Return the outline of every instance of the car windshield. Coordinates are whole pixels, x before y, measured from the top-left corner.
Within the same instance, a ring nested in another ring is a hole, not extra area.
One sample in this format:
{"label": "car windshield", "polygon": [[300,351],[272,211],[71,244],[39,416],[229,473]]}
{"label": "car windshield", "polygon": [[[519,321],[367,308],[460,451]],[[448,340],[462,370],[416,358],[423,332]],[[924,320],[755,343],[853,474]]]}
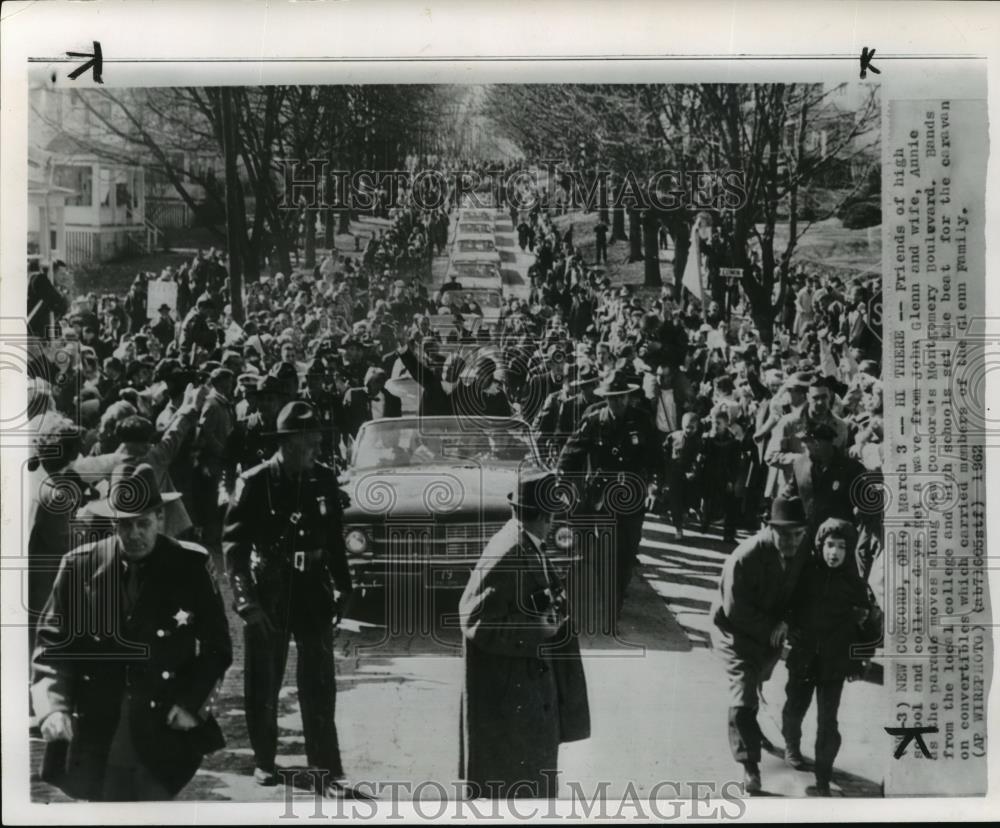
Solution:
{"label": "car windshield", "polygon": [[495,245],[491,240],[485,239],[466,239],[458,239],[458,247],[461,252],[491,252],[495,249]]}
{"label": "car windshield", "polygon": [[483,223],[463,223],[459,225],[458,234],[493,234],[495,231],[489,224]]}
{"label": "car windshield", "polygon": [[460,308],[464,305],[474,303],[483,308],[499,309],[502,305],[502,296],[500,292],[487,290],[462,290],[460,291],[448,291],[442,297],[442,301],[449,306],[456,306]]}
{"label": "car windshield", "polygon": [[491,263],[485,262],[463,262],[454,264],[454,270],[459,277],[488,278],[496,278],[497,274],[495,266]]}
{"label": "car windshield", "polygon": [[524,422],[503,418],[473,423],[459,418],[404,418],[365,423],[358,435],[352,466],[356,469],[384,469],[402,466],[492,464],[510,465],[537,464],[531,432]]}

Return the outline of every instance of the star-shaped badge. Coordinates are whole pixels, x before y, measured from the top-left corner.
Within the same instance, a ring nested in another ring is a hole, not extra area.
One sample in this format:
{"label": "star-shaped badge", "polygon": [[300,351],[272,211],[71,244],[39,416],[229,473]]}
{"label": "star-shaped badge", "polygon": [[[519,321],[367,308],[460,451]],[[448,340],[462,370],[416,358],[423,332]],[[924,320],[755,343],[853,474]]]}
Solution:
{"label": "star-shaped badge", "polygon": [[172,616],[178,627],[187,625],[191,616],[190,612],[183,609],[178,609],[178,611]]}

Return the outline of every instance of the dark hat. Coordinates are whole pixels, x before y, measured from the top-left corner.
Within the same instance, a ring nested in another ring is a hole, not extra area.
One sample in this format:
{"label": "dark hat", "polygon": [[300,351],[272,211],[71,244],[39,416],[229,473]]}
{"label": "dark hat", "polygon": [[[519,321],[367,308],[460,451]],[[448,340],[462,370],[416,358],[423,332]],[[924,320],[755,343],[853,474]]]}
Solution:
{"label": "dark hat", "polygon": [[103,500],[93,503],[88,507],[91,512],[99,517],[116,519],[139,516],[147,512],[179,499],[181,495],[176,492],[161,493],[155,471],[151,465],[144,463],[137,465],[126,463],[116,467],[112,473],[108,497]]}
{"label": "dark hat", "polygon": [[141,359],[129,363],[129,364],[126,370],[126,379],[131,380],[141,371],[145,369],[155,370],[155,366],[149,361]]}
{"label": "dark hat", "polygon": [[809,384],[809,388],[822,388],[833,389],[833,383],[832,378],[825,375],[815,375]]}
{"label": "dark hat", "polygon": [[125,367],[123,362],[118,357],[110,356],[103,361],[103,370],[106,372],[113,369],[123,372]]}
{"label": "dark hat", "polygon": [[772,504],[769,525],[774,526],[805,526],[807,522],[803,503],[799,497],[779,497],[775,498]]}
{"label": "dark hat", "polygon": [[221,367],[213,370],[209,376],[209,381],[213,383],[213,384],[227,379],[231,381],[234,379],[234,374],[229,368]]}
{"label": "dark hat", "polygon": [[626,373],[621,370],[613,370],[608,375],[601,383],[594,393],[598,396],[603,397],[625,395],[633,392],[639,389],[639,385],[629,382]]}
{"label": "dark hat", "polygon": [[512,507],[547,512],[555,512],[564,510],[567,506],[566,499],[559,494],[558,487],[558,479],[554,472],[548,471],[529,473],[519,477],[516,491],[508,493],[507,498]]}
{"label": "dark hat", "polygon": [[283,435],[303,433],[322,430],[322,423],[312,406],[302,400],[296,400],[285,405],[278,415],[276,425],[275,434]]}
{"label": "dark hat", "polygon": [[173,309],[170,306],[165,303],[160,305],[157,310],[161,313],[165,311],[169,312]]}
{"label": "dark hat", "polygon": [[172,358],[161,359],[155,368],[153,376],[154,382],[158,382],[165,381],[181,368],[179,360]]}
{"label": "dark hat", "polygon": [[155,432],[154,424],[148,419],[139,415],[132,415],[120,421],[116,428],[116,437],[123,442],[150,442]]}
{"label": "dark hat", "polygon": [[259,378],[256,384],[256,390],[259,395],[273,394],[274,395],[280,395],[288,393],[281,380],[274,376],[270,375],[265,375]]}
{"label": "dark hat", "polygon": [[792,389],[807,390],[810,386],[812,382],[812,375],[806,372],[798,372],[789,377],[785,382],[785,388]]}

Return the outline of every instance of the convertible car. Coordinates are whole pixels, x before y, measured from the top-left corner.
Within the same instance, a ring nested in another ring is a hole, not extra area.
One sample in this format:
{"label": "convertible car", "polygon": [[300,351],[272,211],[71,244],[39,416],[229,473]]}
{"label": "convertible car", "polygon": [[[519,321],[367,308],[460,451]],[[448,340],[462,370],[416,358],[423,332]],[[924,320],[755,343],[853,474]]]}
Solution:
{"label": "convertible car", "polygon": [[[405,417],[367,421],[358,432],[348,470],[340,481],[351,502],[345,513],[345,540],[355,580],[364,589],[394,586],[417,602],[423,590],[457,590],[464,587],[487,542],[512,516],[506,495],[515,489],[519,474],[543,468],[535,442],[527,423],[514,418]],[[550,559],[556,569],[565,572],[573,559],[574,538],[570,527],[556,524],[547,543]],[[553,512],[558,508],[559,491],[553,491]]]}

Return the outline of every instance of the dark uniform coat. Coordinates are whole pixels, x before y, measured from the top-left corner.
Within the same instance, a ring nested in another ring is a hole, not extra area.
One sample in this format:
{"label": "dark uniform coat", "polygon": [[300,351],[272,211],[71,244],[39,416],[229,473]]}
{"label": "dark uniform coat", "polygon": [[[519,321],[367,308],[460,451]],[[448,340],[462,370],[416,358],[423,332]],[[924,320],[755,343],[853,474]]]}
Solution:
{"label": "dark uniform coat", "polygon": [[172,795],[180,791],[194,775],[204,754],[223,747],[222,733],[211,714],[203,715],[203,725],[189,731],[174,730],[166,724],[167,714],[175,704],[196,716],[203,710],[233,659],[225,610],[205,551],[189,548],[161,535],[146,561],[146,573],[131,617],[124,617],[122,601],[124,569],[116,536],[80,547],[65,556],[37,631],[33,663],[32,699],[39,721],[56,710],[74,715],[75,738],[69,742],[47,742],[43,776],[74,798],[100,799],[109,750],[123,711],[127,715],[137,757]]}
{"label": "dark uniform coat", "polygon": [[558,462],[559,473],[569,477],[581,496],[583,507],[592,511],[641,514],[644,509],[646,490],[645,483],[662,470],[662,439],[656,435],[647,414],[630,406],[620,417],[614,417],[608,407],[594,407],[585,413],[579,428],[570,437],[563,449]]}
{"label": "dark uniform coat", "polygon": [[[227,569],[232,583],[236,611],[242,615],[252,606],[261,606],[273,617],[278,617],[276,604],[289,599],[288,579],[296,568],[295,552],[306,553],[297,565],[311,574],[303,590],[296,592],[296,599],[305,601],[317,624],[328,624],[335,614],[334,586],[343,594],[351,591],[351,579],[343,540],[341,495],[335,471],[317,462],[298,488],[283,478],[280,456],[276,455],[241,475],[237,482],[226,518],[223,543]],[[304,496],[298,497],[299,487]]]}
{"label": "dark uniform coat", "polygon": [[[547,589],[555,595],[562,589],[560,579],[550,567],[543,568],[539,552],[518,521],[511,519],[488,543],[463,593],[459,607],[465,654],[465,680],[462,701],[460,775],[474,787],[471,796],[554,796],[559,743],[590,738],[590,721],[585,678],[576,637],[567,621],[553,639],[546,636],[537,615],[530,613],[528,596]],[[490,792],[489,782],[510,784],[514,789]],[[531,784],[518,790],[511,784],[523,780]]]}
{"label": "dark uniform coat", "polygon": [[855,490],[855,486],[867,472],[866,468],[858,462],[838,452],[827,466],[821,469],[815,461],[807,454],[798,455],[791,465],[792,474],[790,481],[783,492],[784,496],[797,496],[801,498],[812,533],[816,531],[820,523],[829,518],[839,518],[853,524],[857,522],[854,513],[855,502],[861,501],[860,492]]}

